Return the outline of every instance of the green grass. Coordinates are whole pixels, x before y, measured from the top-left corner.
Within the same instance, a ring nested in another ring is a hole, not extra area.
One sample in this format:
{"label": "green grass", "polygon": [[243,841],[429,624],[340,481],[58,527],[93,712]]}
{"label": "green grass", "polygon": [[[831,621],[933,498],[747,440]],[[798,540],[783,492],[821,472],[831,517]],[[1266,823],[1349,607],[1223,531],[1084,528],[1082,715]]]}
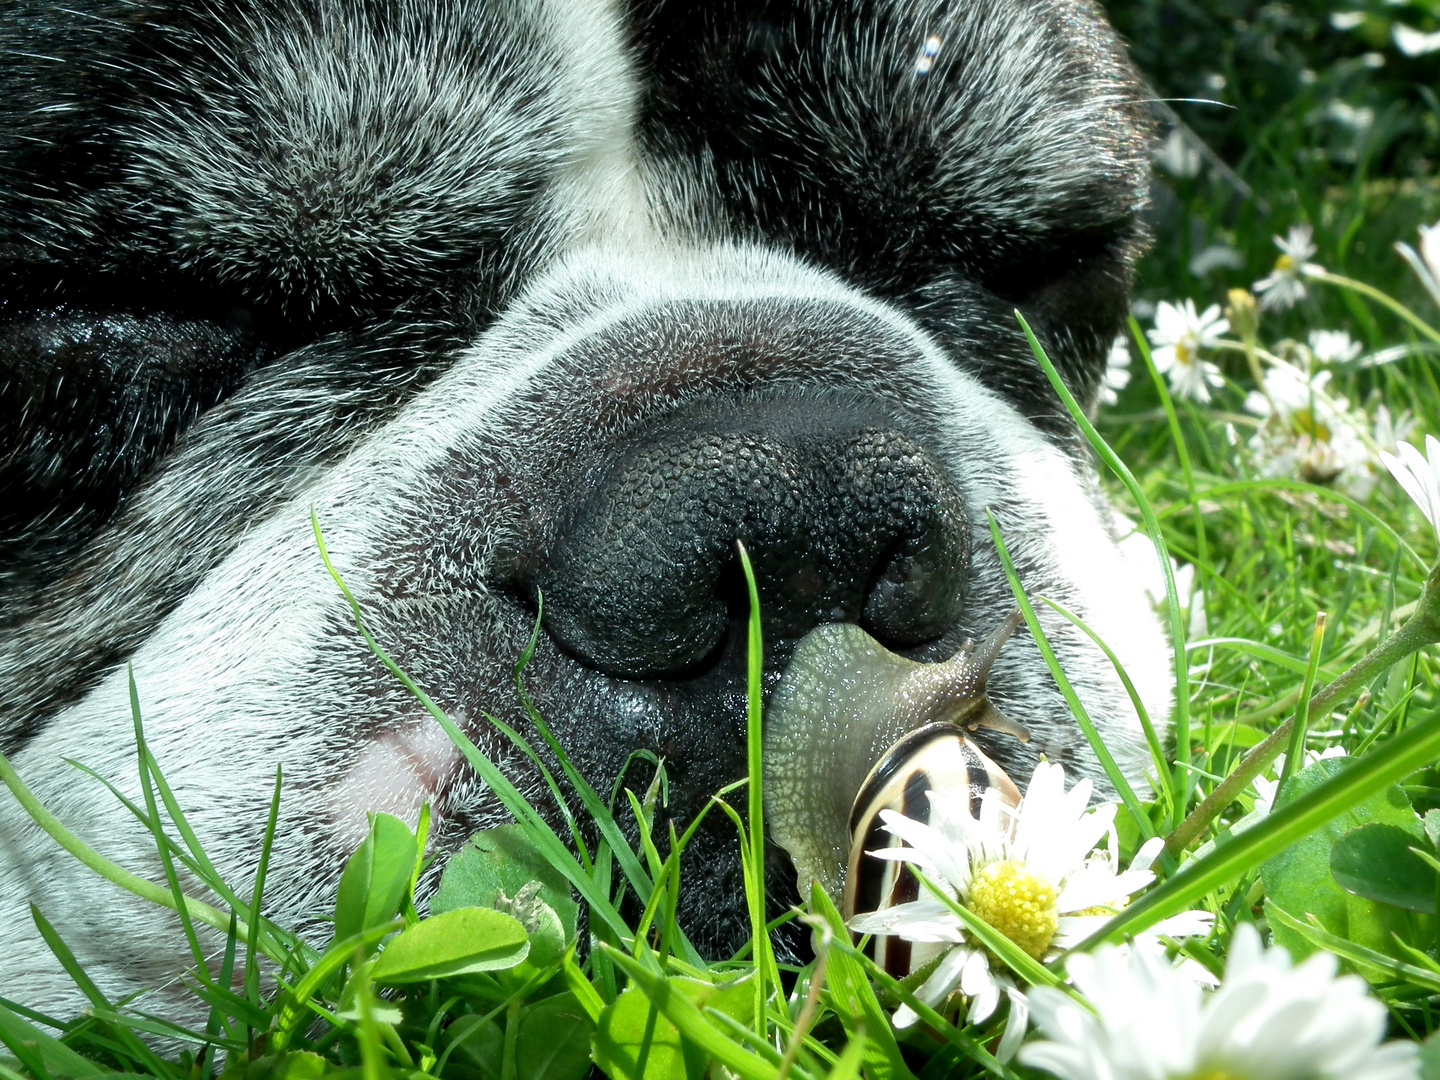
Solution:
{"label": "green grass", "polygon": [[[1228,167],[1163,179],[1154,244],[1141,266],[1134,378],[1117,405],[1089,419],[1067,401],[1090,442],[1111,499],[1150,533],[1157,557],[1194,565],[1205,625],[1185,613],[1165,561],[1175,677],[1183,692],[1170,735],[1151,729],[1151,782],[1128,786],[1117,773],[1119,844],[1126,859],[1147,836],[1172,837],[1157,880],[1088,941],[1116,940],[1190,907],[1216,914],[1214,933],[1183,945],[1184,954],[1220,972],[1235,926],[1251,921],[1297,954],[1325,948],[1365,978],[1390,1011],[1392,1036],[1427,1040],[1440,1026],[1440,919],[1397,892],[1341,893],[1328,861],[1332,843],[1359,828],[1399,828],[1421,854],[1399,869],[1424,879],[1440,829],[1440,714],[1434,641],[1440,621],[1424,599],[1437,552],[1435,533],[1386,474],[1363,500],[1289,475],[1263,476],[1247,444],[1258,420],[1243,407],[1254,378],[1240,346],[1212,354],[1228,380],[1208,406],[1172,398],[1145,349],[1146,304],[1192,297],[1201,308],[1267,274],[1276,255],[1271,236],[1300,221],[1314,226],[1320,264],[1392,295],[1433,328],[1440,314],[1392,248],[1440,216],[1440,108],[1421,68],[1387,44],[1392,21],[1434,30],[1440,15],[1426,3],[1355,5],[1366,20],[1351,31],[1329,25],[1330,6],[1167,3],[1111,4],[1111,13],[1164,97],[1219,97],[1234,108],[1178,103],[1176,112]],[[915,999],[918,976],[899,984],[872,967],[823,892],[789,915],[813,927],[818,955],[804,967],[776,962],[764,923],[762,803],[759,617],[752,609],[747,778],[718,793],[707,810],[734,823],[753,938],[736,958],[702,959],[676,921],[687,833],[654,828],[664,766],[645,791],[596,792],[579,774],[524,692],[524,652],[515,679],[529,723],[496,727],[539,765],[562,818],[532,806],[364,630],[364,613],[351,597],[357,626],[379,659],[430,710],[515,820],[455,858],[425,919],[413,903],[426,835],[381,814],[347,868],[333,915],[341,938],[323,950],[265,919],[265,855],[249,895],[221,880],[144,744],[143,716],[134,708],[142,800],[118,806],[152,830],[165,879],[146,882],[84,845],[36,803],[1,757],[0,777],[42,827],[96,873],[182,915],[177,930],[198,960],[217,931],[225,947],[186,977],[208,1019],[192,1032],[145,1013],[145,1001],[107,1001],[38,910],[35,921],[90,1004],[82,1017],[48,1017],[0,996],[0,1080],[77,1080],[98,1075],[306,1080],[331,1075],[456,1080],[578,1080],[595,1065],[614,1078],[1020,1077],[1038,1075],[994,1057],[1007,1012],[972,1026],[955,1005],[932,1009]],[[1426,341],[1424,333],[1359,291],[1316,282],[1296,309],[1262,315],[1257,342],[1280,354],[1313,329],[1347,329],[1369,352]],[[1420,432],[1440,432],[1437,357],[1418,348],[1382,364],[1340,366],[1332,384],[1352,402],[1413,413]],[[1257,823],[1248,784],[1210,814],[1206,799],[1265,747],[1292,751],[1275,811]],[[1066,956],[1040,965],[982,924],[973,928],[1020,985],[1063,984]],[[1214,243],[1234,248],[1239,267],[1192,273],[1193,255]],[[1343,747],[1355,761],[1299,767],[1295,750]],[[1102,762],[1108,753],[1073,690],[1066,697]],[[1373,112],[1364,131],[1339,126],[1337,104]],[[904,1001],[925,1023],[897,1034],[888,1017]],[[1027,620],[1049,598],[1029,594],[1006,562]],[[214,904],[183,894],[188,879],[203,883]]]}

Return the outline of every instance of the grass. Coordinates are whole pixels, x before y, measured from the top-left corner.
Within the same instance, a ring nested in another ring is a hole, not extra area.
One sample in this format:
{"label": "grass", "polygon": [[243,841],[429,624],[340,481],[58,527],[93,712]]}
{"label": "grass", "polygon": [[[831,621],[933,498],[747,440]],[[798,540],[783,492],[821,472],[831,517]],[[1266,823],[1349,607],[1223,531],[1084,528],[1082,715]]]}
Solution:
{"label": "grass", "polygon": [[[1155,303],[1192,297],[1201,308],[1269,273],[1277,253],[1270,237],[1301,221],[1313,227],[1321,265],[1378,289],[1434,328],[1440,313],[1391,246],[1440,216],[1440,106],[1415,65],[1387,44],[1395,20],[1434,30],[1440,14],[1423,4],[1355,5],[1364,18],[1350,30],[1326,22],[1331,6],[1167,3],[1112,4],[1112,15],[1166,98],[1222,98],[1231,108],[1179,102],[1175,116],[1226,165],[1161,177],[1154,246],[1140,269],[1132,384],[1092,422],[1071,399],[1036,343],[1037,357],[1093,447],[1110,498],[1144,529],[1155,558],[1181,695],[1170,735],[1147,728],[1154,768],[1147,784],[1130,785],[1114,770],[1122,858],[1153,836],[1170,838],[1156,881],[1081,946],[1129,936],[1176,912],[1198,908],[1216,915],[1212,934],[1170,947],[1220,973],[1236,926],[1253,922],[1296,954],[1332,951],[1387,1005],[1392,1036],[1426,1041],[1440,1028],[1440,873],[1440,736],[1434,531],[1383,471],[1363,494],[1267,467],[1250,445],[1261,419],[1244,406],[1262,353],[1294,360],[1311,329],[1346,329],[1363,347],[1359,359],[1334,367],[1330,387],[1353,404],[1412,414],[1420,432],[1440,432],[1440,382],[1425,332],[1375,296],[1335,281],[1313,281],[1299,306],[1262,315],[1254,335],[1210,352],[1226,380],[1207,405],[1173,397],[1144,335]],[[596,1066],[612,1078],[789,1080],[1040,1076],[996,1055],[1007,1012],[973,1025],[954,1004],[932,1008],[917,998],[918,975],[899,983],[874,967],[821,891],[794,913],[814,930],[816,958],[805,966],[777,962],[765,922],[759,627],[753,584],[747,778],[716,794],[708,810],[732,821],[742,859],[753,941],[734,958],[702,959],[676,921],[687,833],[654,828],[664,765],[646,791],[597,792],[580,776],[524,692],[522,654],[514,680],[530,721],[523,731],[495,724],[540,767],[562,817],[531,805],[369,635],[353,597],[355,622],[379,660],[428,708],[515,820],[453,859],[426,917],[414,905],[426,833],[380,814],[347,868],[333,916],[340,938],[322,951],[264,917],[267,845],[250,895],[219,878],[145,745],[143,715],[133,706],[142,800],[121,806],[153,832],[165,880],[144,881],[85,846],[37,803],[1,757],[0,777],[40,826],[99,875],[174,911],[197,964],[186,979],[208,1017],[193,1031],[145,1013],[145,1001],[110,1002],[86,976],[39,910],[35,922],[90,1004],[82,1017],[52,1018],[0,996],[0,1080],[72,1080],[118,1074],[193,1080],[308,1080],[331,1075],[489,1080],[578,1080]],[[1329,870],[1334,844],[1363,842],[1366,829],[1401,829],[1401,854],[1347,892]],[[1020,985],[1064,985],[1067,955],[1037,962],[960,906],[957,915]],[[1051,668],[1102,763],[1109,754],[1057,664]],[[1280,781],[1272,813],[1256,815],[1252,774]],[[1006,560],[1017,599],[1033,631],[1036,605]],[[889,1015],[905,1002],[924,1022],[897,1034]],[[1219,245],[1235,253],[1200,273],[1194,256]],[[1337,746],[1354,761],[1308,763],[1305,757]],[[184,895],[183,880],[200,881],[216,903]],[[1194,568],[1191,598],[1169,559]]]}

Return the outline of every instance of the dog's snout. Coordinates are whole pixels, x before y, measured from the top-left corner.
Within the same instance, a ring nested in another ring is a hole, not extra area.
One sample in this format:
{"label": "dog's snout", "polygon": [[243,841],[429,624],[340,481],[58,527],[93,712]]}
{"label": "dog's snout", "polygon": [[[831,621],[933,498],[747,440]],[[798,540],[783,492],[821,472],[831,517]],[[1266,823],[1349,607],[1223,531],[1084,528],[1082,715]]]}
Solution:
{"label": "dog's snout", "polygon": [[768,637],[794,641],[822,622],[857,621],[886,641],[905,646],[937,638],[959,618],[969,558],[969,525],[960,493],[936,460],[901,426],[867,408],[820,397],[707,405],[689,414],[658,424],[607,469],[577,507],[564,539],[531,583],[543,594],[547,631],[577,657],[603,671],[622,678],[675,677],[694,671],[719,649],[748,606],[734,543],[745,543],[754,567]]}

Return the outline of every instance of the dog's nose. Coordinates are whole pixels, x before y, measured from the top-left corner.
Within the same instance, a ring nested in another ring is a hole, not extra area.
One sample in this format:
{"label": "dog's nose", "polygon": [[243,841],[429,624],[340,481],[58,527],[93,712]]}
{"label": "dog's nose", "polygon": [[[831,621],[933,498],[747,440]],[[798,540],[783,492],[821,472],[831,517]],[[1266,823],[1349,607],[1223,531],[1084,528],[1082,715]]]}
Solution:
{"label": "dog's nose", "polygon": [[818,394],[700,404],[650,427],[611,463],[576,507],[561,540],[531,584],[543,593],[546,630],[585,663],[621,678],[682,677],[703,667],[748,609],[735,543],[744,542],[752,560],[768,639],[796,640],[822,622],[855,621],[885,642],[902,647],[938,638],[959,620],[969,559],[969,524],[961,495],[942,467],[896,419],[869,405]]}

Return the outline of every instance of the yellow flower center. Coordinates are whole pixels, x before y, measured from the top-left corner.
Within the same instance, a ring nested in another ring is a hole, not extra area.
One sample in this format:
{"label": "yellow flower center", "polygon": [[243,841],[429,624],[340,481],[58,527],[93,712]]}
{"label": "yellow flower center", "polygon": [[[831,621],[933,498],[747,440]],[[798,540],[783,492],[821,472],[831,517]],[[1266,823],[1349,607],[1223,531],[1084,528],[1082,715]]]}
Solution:
{"label": "yellow flower center", "polygon": [[1006,860],[986,864],[972,879],[968,907],[974,914],[1000,932],[1033,958],[1041,959],[1048,949],[1058,929],[1057,891],[1053,885],[1039,877],[1023,862]]}
{"label": "yellow flower center", "polygon": [[1175,354],[1177,362],[1184,365],[1190,365],[1194,363],[1195,357],[1195,350],[1188,340],[1183,340],[1175,345]]}
{"label": "yellow flower center", "polygon": [[[1290,255],[1282,253],[1276,260],[1275,267],[1276,271],[1288,271],[1293,269],[1294,264]],[[1210,1080],[1207,1076],[1204,1080]]]}

